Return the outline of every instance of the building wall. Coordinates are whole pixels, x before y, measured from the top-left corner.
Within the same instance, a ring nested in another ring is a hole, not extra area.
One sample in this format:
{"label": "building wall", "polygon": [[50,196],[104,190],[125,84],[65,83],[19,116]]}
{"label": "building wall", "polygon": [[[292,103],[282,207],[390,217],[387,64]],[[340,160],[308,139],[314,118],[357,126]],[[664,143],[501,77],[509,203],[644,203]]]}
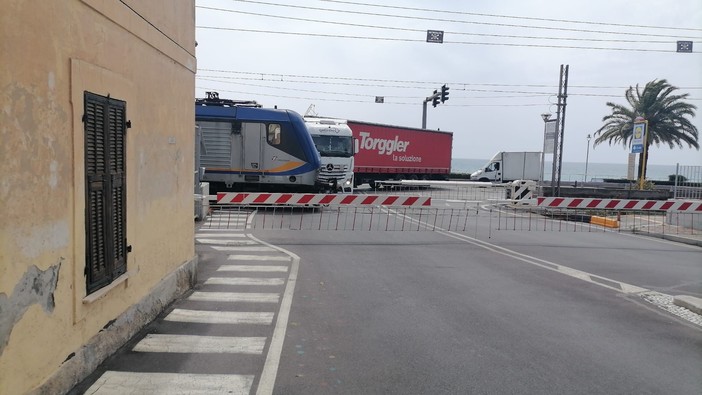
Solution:
{"label": "building wall", "polygon": [[[69,365],[87,365],[77,357],[93,363],[111,352],[100,348],[105,334],[115,322],[139,327],[193,282],[192,274],[172,279],[175,272],[194,273],[193,216],[193,159],[195,44],[194,0],[73,0],[37,2],[21,0],[1,0],[0,38],[0,210],[0,394],[40,392]],[[127,118],[132,122],[126,138],[127,193],[127,243],[133,247],[127,258],[127,274],[95,293],[87,296],[85,273],[85,192],[83,126],[83,91],[127,101]],[[84,377],[76,371],[65,374],[56,390]],[[142,306],[151,313],[134,320],[125,320],[125,314],[134,314],[134,306]],[[117,332],[121,341],[139,328],[131,327]],[[110,347],[117,347],[120,341],[110,340]]]}

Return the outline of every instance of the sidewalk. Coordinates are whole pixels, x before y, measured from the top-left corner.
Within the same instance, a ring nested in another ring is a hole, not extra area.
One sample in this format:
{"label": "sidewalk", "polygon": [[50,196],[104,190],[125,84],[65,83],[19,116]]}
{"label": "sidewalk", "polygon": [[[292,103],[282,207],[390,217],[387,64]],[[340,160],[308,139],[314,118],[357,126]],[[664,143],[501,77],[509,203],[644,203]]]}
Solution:
{"label": "sidewalk", "polygon": [[665,218],[661,216],[622,215],[621,215],[619,218],[619,230],[625,232],[630,232],[635,234],[659,238],[681,243],[702,247],[702,231],[688,227],[674,225],[665,223]]}
{"label": "sidewalk", "polygon": [[160,316],[114,355],[107,360],[89,377],[71,390],[70,394],[122,394],[126,393],[209,394],[244,394],[272,390],[282,343],[276,326],[287,327],[287,313],[282,306],[291,298],[294,285],[289,279],[296,275],[298,259],[285,251],[257,240],[244,232],[246,213],[242,213],[242,218],[234,222],[229,218],[223,229],[199,227],[196,231],[196,251],[200,257],[197,282],[192,293],[168,306]]}

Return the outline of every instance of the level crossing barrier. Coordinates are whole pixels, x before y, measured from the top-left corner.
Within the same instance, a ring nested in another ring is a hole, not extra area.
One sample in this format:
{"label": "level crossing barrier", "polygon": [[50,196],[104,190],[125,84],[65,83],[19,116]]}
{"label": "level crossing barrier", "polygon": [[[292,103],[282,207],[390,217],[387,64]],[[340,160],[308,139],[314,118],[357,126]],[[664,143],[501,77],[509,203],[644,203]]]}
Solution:
{"label": "level crossing barrier", "polygon": [[369,194],[328,194],[260,193],[223,193],[208,196],[214,201],[210,208],[210,216],[202,223],[203,227],[224,228],[239,227],[251,229],[307,230],[433,231],[444,230],[466,233],[477,236],[495,231],[546,231],[601,232],[605,231],[700,235],[702,230],[694,225],[702,219],[702,201],[662,201],[544,197],[520,200],[519,206],[499,195],[499,199],[471,200],[442,199],[420,193],[411,193],[393,188]]}

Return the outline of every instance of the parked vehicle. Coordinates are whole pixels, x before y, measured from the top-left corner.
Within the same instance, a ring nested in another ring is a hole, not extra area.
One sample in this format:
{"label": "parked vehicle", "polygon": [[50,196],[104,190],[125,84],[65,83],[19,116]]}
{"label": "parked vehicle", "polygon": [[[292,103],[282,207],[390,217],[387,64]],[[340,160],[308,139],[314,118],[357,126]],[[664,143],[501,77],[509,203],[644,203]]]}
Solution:
{"label": "parked vehicle", "polygon": [[379,181],[408,179],[413,180],[446,180],[450,174],[453,134],[450,132],[429,130],[348,120],[347,124],[351,130],[354,138],[358,140],[358,152],[355,157],[354,164],[354,184],[359,185],[367,183],[374,188]]}
{"label": "parked vehicle", "polygon": [[358,149],[358,145],[355,141],[350,128],[344,120],[306,116],[305,121],[310,134],[321,157],[321,166],[319,176],[320,183],[328,186],[328,190],[332,192],[353,192],[354,166],[354,156]]}
{"label": "parked vehicle", "polygon": [[290,110],[263,108],[255,102],[220,99],[216,92],[207,92],[207,98],[195,100],[196,125],[201,132],[200,166],[204,168],[201,181],[210,182],[210,193],[228,190],[244,190],[267,191],[281,190],[300,191],[313,191],[320,190],[318,177],[321,160],[301,115]]}
{"label": "parked vehicle", "polygon": [[541,173],[541,152],[499,152],[480,169],[471,174],[471,180],[504,183],[519,180],[531,180],[538,181]]}

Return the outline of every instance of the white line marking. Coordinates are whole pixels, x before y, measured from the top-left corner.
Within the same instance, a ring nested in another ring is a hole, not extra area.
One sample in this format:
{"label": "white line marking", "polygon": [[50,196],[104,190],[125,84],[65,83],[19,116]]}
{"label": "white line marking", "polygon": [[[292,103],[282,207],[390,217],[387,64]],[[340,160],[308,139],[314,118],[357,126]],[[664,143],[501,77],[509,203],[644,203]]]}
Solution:
{"label": "white line marking", "polygon": [[213,246],[212,248],[218,251],[229,252],[233,252],[237,251],[242,252],[263,252],[276,251],[270,247],[262,246]]}
{"label": "white line marking", "polygon": [[165,317],[165,321],[196,323],[221,324],[240,324],[271,325],[274,317],[274,312],[242,312],[220,311],[188,310],[186,309],[175,309]]}
{"label": "white line marking", "polygon": [[292,259],[290,272],[279,310],[273,334],[271,339],[263,369],[257,388],[257,395],[271,395],[273,392],[284,341],[296,282],[300,257],[291,252],[276,246],[267,243],[250,236],[252,239],[286,254]]}
{"label": "white line marking", "polygon": [[254,375],[195,374],[179,373],[152,373],[105,371],[101,376],[86,392],[86,394],[101,395],[146,394],[193,394],[200,395],[219,394],[240,395],[249,394],[254,380]]}
{"label": "white line marking", "polygon": [[229,255],[228,260],[252,260],[275,261],[290,261],[291,258],[288,256],[283,256],[261,255],[252,255],[236,254],[234,255]]}
{"label": "white line marking", "polygon": [[279,294],[275,293],[244,293],[222,292],[202,292],[198,291],[193,293],[186,299],[193,301],[231,302],[242,302],[265,303],[278,303],[279,299]]}
{"label": "white line marking", "polygon": [[[565,275],[582,280],[589,283],[627,294],[637,294],[649,291],[648,289],[625,283],[575,269],[569,267],[521,253],[490,243],[465,235],[452,231],[448,231],[444,229],[437,227],[437,233],[466,242],[496,253],[503,255],[546,269],[558,272]],[[602,280],[619,285],[620,289],[601,282],[591,280],[593,276]],[[403,216],[411,222],[418,223],[417,219],[394,212],[395,215]],[[431,225],[421,222],[425,227]]]}
{"label": "white line marking", "polygon": [[233,246],[250,245],[254,245],[258,243],[250,240],[222,240],[214,239],[196,238],[197,242],[204,244],[211,244],[218,245]]}
{"label": "white line marking", "polygon": [[243,238],[247,236],[243,233],[197,233],[196,235],[197,237],[214,238],[226,237],[237,238]]}
{"label": "white line marking", "polygon": [[210,336],[178,335],[162,334],[147,334],[145,338],[138,342],[132,351],[141,352],[182,353],[222,353],[245,354],[262,354],[266,339],[265,337],[232,337]]}
{"label": "white line marking", "polygon": [[216,228],[202,227],[197,230],[196,235],[200,234],[201,233],[207,233],[211,232],[215,233],[224,232],[232,232],[233,230],[234,229],[220,228]]}
{"label": "white line marking", "polygon": [[288,272],[288,266],[277,266],[255,265],[221,265],[216,271],[223,271],[246,272]]}
{"label": "white line marking", "polygon": [[255,278],[237,277],[233,278],[211,277],[206,280],[203,284],[210,285],[243,285],[266,286],[278,286],[284,284],[284,278]]}

